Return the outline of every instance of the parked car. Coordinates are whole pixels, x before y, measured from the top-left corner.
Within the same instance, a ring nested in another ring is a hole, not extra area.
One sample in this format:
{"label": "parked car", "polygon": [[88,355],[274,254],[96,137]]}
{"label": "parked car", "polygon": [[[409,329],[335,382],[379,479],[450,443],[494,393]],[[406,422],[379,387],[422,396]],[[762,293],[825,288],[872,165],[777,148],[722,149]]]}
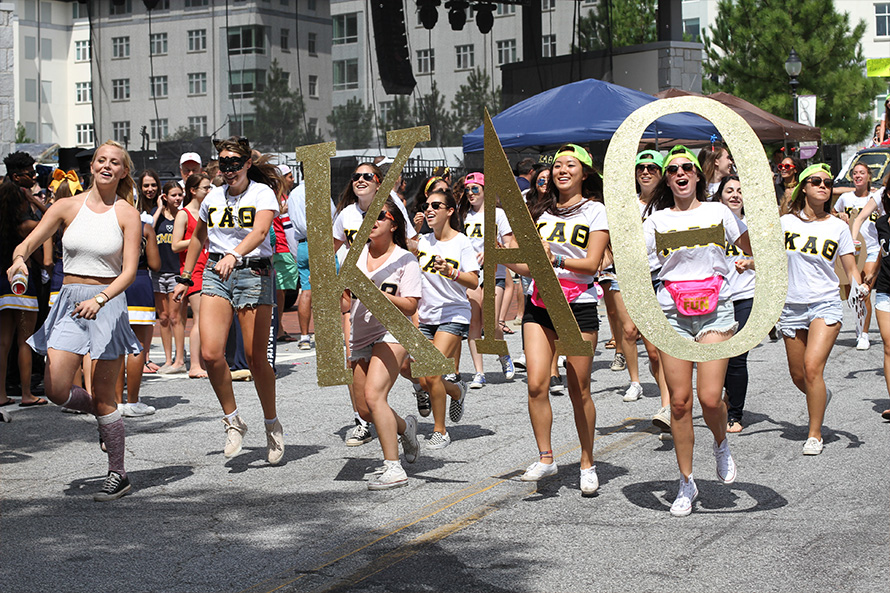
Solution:
{"label": "parked car", "polygon": [[890,173],[890,146],[885,145],[871,148],[863,149],[859,151],[848,161],[839,173],[835,180],[835,188],[848,188],[852,191],[853,183],[850,174],[854,166],[861,162],[867,165],[872,173],[872,188],[877,188],[883,186],[883,182]]}

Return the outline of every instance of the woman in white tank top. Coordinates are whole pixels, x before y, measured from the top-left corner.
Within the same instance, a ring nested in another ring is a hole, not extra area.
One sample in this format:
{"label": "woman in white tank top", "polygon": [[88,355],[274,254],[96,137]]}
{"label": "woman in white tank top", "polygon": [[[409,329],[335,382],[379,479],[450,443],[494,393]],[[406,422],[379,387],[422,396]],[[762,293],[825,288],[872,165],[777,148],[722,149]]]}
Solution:
{"label": "woman in white tank top", "polygon": [[[96,415],[101,439],[109,457],[109,473],[101,491],[94,496],[95,501],[110,501],[127,494],[131,488],[124,467],[124,425],[115,400],[115,384],[125,354],[141,352],[141,346],[129,325],[126,300],[122,293],[135,279],[142,237],[142,225],[138,212],[128,202],[133,196],[132,162],[126,150],[115,142],[107,141],[96,150],[91,165],[92,183],[87,193],[54,203],[34,231],[15,249],[12,266],[6,271],[9,278],[20,272],[27,274],[25,259],[61,227],[65,229],[62,240],[65,275],[61,291],[45,323],[28,341],[32,348],[48,357],[46,376],[46,394],[53,403]],[[88,352],[94,362],[93,395],[72,383],[83,357]]]}

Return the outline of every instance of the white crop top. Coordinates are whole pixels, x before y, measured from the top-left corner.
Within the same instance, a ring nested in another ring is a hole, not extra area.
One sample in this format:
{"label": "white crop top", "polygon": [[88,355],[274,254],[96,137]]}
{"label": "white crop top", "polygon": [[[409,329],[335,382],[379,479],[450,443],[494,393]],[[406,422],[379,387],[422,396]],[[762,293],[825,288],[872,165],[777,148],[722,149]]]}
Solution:
{"label": "white crop top", "polygon": [[118,221],[114,207],[101,214],[93,212],[86,204],[86,198],[73,222],[65,229],[62,239],[62,247],[63,269],[66,274],[111,278],[119,276],[122,272],[123,256],[123,234]]}

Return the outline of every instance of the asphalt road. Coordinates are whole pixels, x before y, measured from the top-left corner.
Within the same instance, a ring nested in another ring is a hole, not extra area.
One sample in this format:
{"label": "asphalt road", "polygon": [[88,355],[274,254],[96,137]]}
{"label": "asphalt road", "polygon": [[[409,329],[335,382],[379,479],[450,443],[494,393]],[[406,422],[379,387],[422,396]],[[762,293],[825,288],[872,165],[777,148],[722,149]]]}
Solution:
{"label": "asphalt road", "polygon": [[[505,383],[495,357],[486,357],[490,384],[469,394],[464,422],[449,429],[454,445],[441,451],[425,451],[408,470],[409,486],[388,492],[367,492],[365,479],[382,457],[377,440],[355,449],[343,446],[352,416],[345,387],[317,387],[315,357],[290,345],[279,351],[278,401],[287,447],[281,466],[267,466],[260,408],[251,383],[235,383],[236,396],[249,428],[242,455],[226,461],[220,409],[207,381],[149,376],[143,388],[143,400],[159,409],[154,416],[127,420],[127,467],[134,493],[110,504],[91,501],[107,472],[93,417],[64,414],[53,406],[11,410],[13,421],[0,428],[0,592],[415,591],[862,591],[889,591],[890,513],[888,482],[890,427],[878,414],[890,406],[882,371],[882,350],[875,326],[872,349],[856,352],[850,315],[825,372],[834,397],[826,417],[825,452],[815,458],[800,455],[807,428],[804,398],[790,382],[782,344],[766,340],[749,354],[750,383],[744,432],[730,436],[739,479],[728,487],[717,482],[709,432],[696,411],[695,477],[701,493],[692,516],[676,519],[668,513],[679,478],[671,441],[659,441],[649,419],[659,405],[652,377],[643,369],[644,399],[629,404],[621,401],[628,374],[608,370],[613,351],[603,349],[604,330],[594,363],[592,392],[599,413],[595,455],[601,486],[597,496],[582,499],[579,489],[579,452],[568,397],[554,397],[554,448],[560,473],[535,485],[517,479],[537,455],[526,410],[524,375]],[[400,378],[389,400],[401,413],[415,410],[410,385]],[[519,352],[519,333],[508,338],[512,351]],[[431,417],[420,422],[424,436],[432,431]],[[466,348],[461,368],[472,368]]]}

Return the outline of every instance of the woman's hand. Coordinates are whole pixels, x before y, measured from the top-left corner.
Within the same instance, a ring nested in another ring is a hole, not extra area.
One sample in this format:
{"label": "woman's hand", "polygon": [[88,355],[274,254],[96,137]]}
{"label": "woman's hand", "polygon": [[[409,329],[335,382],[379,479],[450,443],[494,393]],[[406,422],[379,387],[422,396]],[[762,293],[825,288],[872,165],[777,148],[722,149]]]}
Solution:
{"label": "woman's hand", "polygon": [[754,260],[752,259],[744,259],[735,261],[735,266],[738,273],[741,274],[746,271],[755,269]]}
{"label": "woman's hand", "polygon": [[415,225],[415,230],[419,230],[422,226],[424,220],[424,216],[425,216],[423,212],[417,212],[414,216],[413,221],[414,227]]}
{"label": "woman's hand", "polygon": [[555,259],[551,252],[549,243],[546,240],[542,239],[542,244],[546,255],[552,266]]}
{"label": "woman's hand", "polygon": [[227,254],[215,263],[213,270],[219,275],[222,280],[227,280],[237,264],[236,257],[230,254]]}
{"label": "woman's hand", "polygon": [[845,212],[837,212],[836,211],[835,216],[845,223],[849,223],[850,217],[848,216],[850,215]]}
{"label": "woman's hand", "polygon": [[484,264],[485,255],[483,250],[482,252],[478,252],[476,255],[477,262],[480,268],[482,268]]}
{"label": "woman's hand", "polygon": [[95,319],[101,307],[95,299],[96,298],[90,298],[90,299],[76,303],[74,311],[72,312],[72,316],[76,318],[82,318],[87,320],[91,320]]}
{"label": "woman's hand", "polygon": [[180,302],[185,295],[188,287],[184,284],[178,283],[173,292],[173,298],[175,302]]}
{"label": "woman's hand", "polygon": [[15,256],[13,260],[12,265],[8,268],[7,273],[7,277],[8,281],[11,285],[13,281],[13,276],[20,272],[24,274],[27,279],[28,274],[28,270],[27,265],[23,257],[19,256]]}

